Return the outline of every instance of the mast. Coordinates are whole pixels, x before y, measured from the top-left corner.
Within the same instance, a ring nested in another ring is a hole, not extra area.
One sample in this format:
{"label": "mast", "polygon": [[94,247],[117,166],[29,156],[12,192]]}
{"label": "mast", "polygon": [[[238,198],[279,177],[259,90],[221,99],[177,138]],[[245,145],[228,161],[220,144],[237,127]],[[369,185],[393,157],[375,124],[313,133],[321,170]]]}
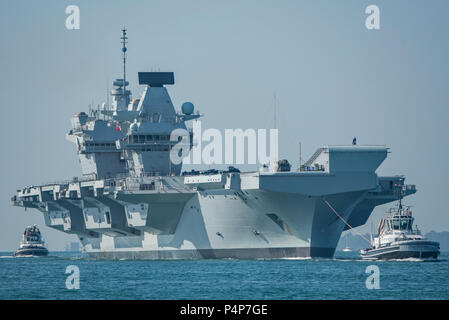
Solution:
{"label": "mast", "polygon": [[[276,92],[274,95],[274,129],[277,130],[277,105]],[[276,172],[278,171],[278,161],[277,156],[278,152],[277,147],[278,149],[277,141],[275,141],[275,156],[273,169],[275,173]]]}
{"label": "mast", "polygon": [[122,42],[122,48],[123,66],[123,94],[125,97],[126,89],[126,53],[127,49],[126,46],[128,37],[126,35],[126,31],[125,26],[122,30],[122,38],[121,36]]}
{"label": "mast", "polygon": [[397,183],[397,187],[399,187],[397,191],[398,192],[399,208],[399,212],[402,212],[402,205],[403,191],[402,187],[403,187],[401,182],[400,181],[398,185]]}
{"label": "mast", "polygon": [[109,97],[110,93],[109,88],[109,78],[107,82],[106,98],[106,104],[108,110],[109,108]]}

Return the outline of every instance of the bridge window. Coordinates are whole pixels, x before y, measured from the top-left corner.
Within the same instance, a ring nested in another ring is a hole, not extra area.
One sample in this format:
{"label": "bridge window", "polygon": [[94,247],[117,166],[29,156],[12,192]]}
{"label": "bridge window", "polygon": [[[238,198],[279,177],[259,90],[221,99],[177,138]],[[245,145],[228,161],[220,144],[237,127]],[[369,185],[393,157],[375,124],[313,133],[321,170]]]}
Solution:
{"label": "bridge window", "polygon": [[410,229],[410,222],[407,218],[407,220],[402,220],[401,223],[401,230],[406,230]]}
{"label": "bridge window", "polygon": [[391,221],[393,231],[394,230],[399,230],[400,225],[399,220],[396,219]]}
{"label": "bridge window", "polygon": [[391,226],[393,230],[407,230],[411,228],[411,222],[409,219],[405,218],[403,219],[393,219],[391,222]]}

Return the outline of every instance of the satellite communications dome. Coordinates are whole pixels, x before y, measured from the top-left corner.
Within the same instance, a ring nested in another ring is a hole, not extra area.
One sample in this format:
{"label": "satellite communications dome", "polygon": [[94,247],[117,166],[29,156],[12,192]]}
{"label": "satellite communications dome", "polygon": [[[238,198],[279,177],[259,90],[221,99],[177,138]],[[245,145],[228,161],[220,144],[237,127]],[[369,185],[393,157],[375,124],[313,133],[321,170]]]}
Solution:
{"label": "satellite communications dome", "polygon": [[187,115],[191,115],[194,111],[194,105],[190,102],[185,102],[184,104],[183,102],[181,109],[182,109],[182,113]]}

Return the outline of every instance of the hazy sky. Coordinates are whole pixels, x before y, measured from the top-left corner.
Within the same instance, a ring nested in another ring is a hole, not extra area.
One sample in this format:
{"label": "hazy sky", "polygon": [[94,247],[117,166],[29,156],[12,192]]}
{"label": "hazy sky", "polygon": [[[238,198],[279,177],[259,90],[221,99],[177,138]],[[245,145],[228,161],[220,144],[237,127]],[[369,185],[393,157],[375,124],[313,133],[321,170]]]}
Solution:
{"label": "hazy sky", "polygon": [[[360,144],[386,144],[392,151],[377,173],[382,175],[405,174],[408,182],[416,184],[419,193],[408,198],[406,203],[413,205],[417,223],[424,232],[449,230],[448,204],[449,152],[447,147],[449,111],[448,76],[449,72],[448,1],[273,1],[250,0],[230,1],[34,1],[2,0],[0,4],[1,60],[0,95],[2,118],[0,129],[2,140],[0,207],[0,250],[15,250],[25,226],[35,223],[40,226],[51,250],[62,249],[67,242],[77,238],[46,227],[41,213],[10,206],[10,199],[18,188],[28,185],[71,178],[81,174],[74,145],[64,139],[74,113],[87,110],[90,103],[105,102],[107,84],[121,75],[120,29],[125,25],[128,30],[128,75],[134,97],[138,97],[143,89],[137,85],[137,71],[175,71],[175,86],[169,86],[169,92],[177,109],[185,101],[192,101],[204,115],[202,128],[273,128],[273,94],[278,98],[279,155],[297,166],[299,141],[306,159],[321,145],[350,143],[355,135]],[[74,3],[80,7],[81,30],[65,29],[65,7]],[[367,30],[365,26],[365,7],[374,3],[380,7],[380,30]],[[375,225],[388,206],[377,207],[363,231],[367,231],[372,220]]]}

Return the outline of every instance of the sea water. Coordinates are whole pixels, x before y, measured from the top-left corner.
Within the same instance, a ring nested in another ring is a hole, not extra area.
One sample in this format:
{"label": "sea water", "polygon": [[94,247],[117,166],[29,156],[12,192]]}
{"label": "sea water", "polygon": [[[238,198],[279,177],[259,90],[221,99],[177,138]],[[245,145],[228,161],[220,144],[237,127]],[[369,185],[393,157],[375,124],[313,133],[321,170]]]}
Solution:
{"label": "sea water", "polygon": [[[47,257],[36,257],[14,258],[11,252],[2,252],[0,256],[0,299],[449,299],[449,253],[442,253],[437,261],[413,259],[404,261],[362,261],[356,252],[337,252],[334,259],[287,259],[265,260],[236,260],[232,259],[210,260],[162,260],[158,261],[110,260],[93,260],[80,253],[53,252]],[[75,266],[79,272],[79,290],[66,285],[68,278],[76,276],[68,266]],[[378,289],[366,283],[373,283],[373,276],[378,276]],[[378,274],[369,273],[373,265],[378,266]]]}

